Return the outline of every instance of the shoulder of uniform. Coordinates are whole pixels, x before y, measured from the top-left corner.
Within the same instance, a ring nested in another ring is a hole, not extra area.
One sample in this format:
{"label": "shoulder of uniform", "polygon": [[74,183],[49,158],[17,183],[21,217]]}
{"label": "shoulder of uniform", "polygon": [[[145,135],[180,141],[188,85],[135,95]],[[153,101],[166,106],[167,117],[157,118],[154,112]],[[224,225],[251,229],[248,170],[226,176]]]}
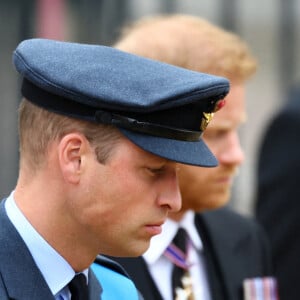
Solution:
{"label": "shoulder of uniform", "polygon": [[99,255],[95,260],[91,267],[92,270],[96,277],[99,281],[103,289],[103,292],[100,299],[110,299],[108,300],[117,299],[125,299],[138,300],[143,299],[136,287],[134,283],[129,277],[125,270],[116,262],[106,257]]}
{"label": "shoulder of uniform", "polygon": [[125,270],[120,264],[113,260],[108,258],[108,257],[102,255],[98,255],[95,260],[94,263],[102,266],[118,273],[127,277],[129,277],[128,273]]}

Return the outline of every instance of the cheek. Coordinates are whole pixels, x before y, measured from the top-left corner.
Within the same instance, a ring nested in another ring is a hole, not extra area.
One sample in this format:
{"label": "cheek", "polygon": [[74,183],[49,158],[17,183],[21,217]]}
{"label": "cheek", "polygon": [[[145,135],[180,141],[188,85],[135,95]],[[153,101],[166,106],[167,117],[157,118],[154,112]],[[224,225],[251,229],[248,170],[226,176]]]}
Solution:
{"label": "cheek", "polygon": [[202,204],[207,202],[214,189],[213,184],[213,170],[204,168],[194,168],[188,172],[182,173],[180,177],[180,187],[182,195],[183,201],[183,207],[198,210],[202,207]]}
{"label": "cheek", "polygon": [[86,207],[81,209],[85,211],[85,222],[89,222],[93,226],[102,226],[116,231],[121,230],[120,226],[127,227],[142,222],[144,216],[151,212],[151,208],[155,200],[155,189],[151,183],[135,170],[130,169],[119,165],[119,167],[105,167],[98,171],[90,172],[89,177],[86,181],[86,187],[85,201]]}
{"label": "cheek", "polygon": [[210,172],[212,170],[208,169],[199,167],[192,167],[188,166],[188,167],[181,170],[180,169],[179,176],[180,188],[183,189],[190,189],[191,187],[200,189],[209,182]]}
{"label": "cheek", "polygon": [[[105,218],[113,218],[117,221],[125,218],[129,215],[134,215],[134,211],[143,203],[142,195],[146,193],[145,185],[139,181],[137,177],[132,175],[132,173],[124,172],[120,171],[114,174],[114,176],[108,177],[106,179],[101,185],[97,187],[98,195],[100,204]],[[147,195],[143,196],[147,198]]]}

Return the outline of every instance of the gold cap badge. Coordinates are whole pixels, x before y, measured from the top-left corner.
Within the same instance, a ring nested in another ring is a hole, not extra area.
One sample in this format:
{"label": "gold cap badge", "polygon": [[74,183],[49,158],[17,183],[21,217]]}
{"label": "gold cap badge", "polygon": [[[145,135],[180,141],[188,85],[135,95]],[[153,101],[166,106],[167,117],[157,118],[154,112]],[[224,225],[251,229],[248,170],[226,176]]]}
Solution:
{"label": "gold cap badge", "polygon": [[225,99],[224,99],[217,101],[212,112],[203,112],[203,116],[201,121],[200,130],[203,131],[205,130],[212,119],[215,112],[216,112],[222,108],[225,104],[226,103]]}

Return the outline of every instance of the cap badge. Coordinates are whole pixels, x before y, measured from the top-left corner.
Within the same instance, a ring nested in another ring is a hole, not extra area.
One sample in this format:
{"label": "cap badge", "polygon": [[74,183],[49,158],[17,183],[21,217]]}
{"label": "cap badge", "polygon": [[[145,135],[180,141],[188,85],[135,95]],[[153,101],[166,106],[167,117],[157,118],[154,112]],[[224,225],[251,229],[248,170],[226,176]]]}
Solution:
{"label": "cap badge", "polygon": [[214,113],[209,113],[203,112],[203,116],[201,121],[200,130],[203,131],[204,131],[210,122],[213,117]]}
{"label": "cap badge", "polygon": [[205,130],[212,119],[214,115],[214,113],[221,109],[225,104],[226,103],[225,99],[223,99],[216,102],[214,107],[212,111],[213,112],[203,112],[203,116],[201,121],[200,130],[203,131]]}

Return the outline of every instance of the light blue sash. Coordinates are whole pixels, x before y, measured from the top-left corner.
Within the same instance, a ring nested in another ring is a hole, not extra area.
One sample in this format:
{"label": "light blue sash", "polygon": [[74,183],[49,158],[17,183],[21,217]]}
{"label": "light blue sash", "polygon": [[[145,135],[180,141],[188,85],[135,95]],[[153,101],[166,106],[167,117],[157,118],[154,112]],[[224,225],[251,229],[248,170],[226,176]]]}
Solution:
{"label": "light blue sash", "polygon": [[101,285],[103,289],[101,296],[101,300],[121,300],[119,299],[137,300],[139,299],[137,290],[133,282],[127,277],[113,270],[99,264],[93,263],[91,267],[92,270],[95,274]]}

